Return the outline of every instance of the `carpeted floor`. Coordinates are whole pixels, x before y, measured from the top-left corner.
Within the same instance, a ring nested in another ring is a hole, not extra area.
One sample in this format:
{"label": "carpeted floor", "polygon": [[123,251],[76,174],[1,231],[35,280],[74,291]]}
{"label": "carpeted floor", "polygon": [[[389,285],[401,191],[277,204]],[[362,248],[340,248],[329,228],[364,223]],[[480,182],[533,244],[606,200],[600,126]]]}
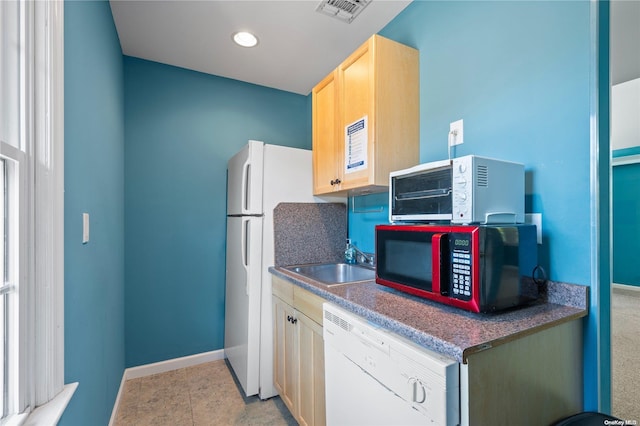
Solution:
{"label": "carpeted floor", "polygon": [[256,397],[243,398],[241,389],[231,373],[224,359],[191,367],[126,381],[115,421],[116,426],[180,426],[271,425],[293,425],[297,424],[279,397],[263,401]]}
{"label": "carpeted floor", "polygon": [[612,414],[623,420],[633,420],[637,422],[631,424],[640,424],[640,291],[623,289],[614,287],[612,294],[612,325],[611,329],[612,347]]}

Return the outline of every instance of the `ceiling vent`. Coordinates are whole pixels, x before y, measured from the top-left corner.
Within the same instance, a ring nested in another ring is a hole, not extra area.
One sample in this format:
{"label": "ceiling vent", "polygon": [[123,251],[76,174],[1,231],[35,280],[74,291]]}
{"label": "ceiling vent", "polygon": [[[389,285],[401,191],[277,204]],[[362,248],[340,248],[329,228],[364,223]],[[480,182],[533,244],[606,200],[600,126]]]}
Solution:
{"label": "ceiling vent", "polygon": [[316,11],[338,19],[347,23],[351,23],[372,0],[322,0],[316,9]]}

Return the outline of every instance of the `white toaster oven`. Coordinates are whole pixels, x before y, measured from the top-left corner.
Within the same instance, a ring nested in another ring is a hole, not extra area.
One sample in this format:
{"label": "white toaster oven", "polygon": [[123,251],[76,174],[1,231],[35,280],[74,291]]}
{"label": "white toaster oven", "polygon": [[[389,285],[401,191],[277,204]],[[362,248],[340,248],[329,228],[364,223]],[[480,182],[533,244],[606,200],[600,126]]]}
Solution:
{"label": "white toaster oven", "polygon": [[390,173],[389,210],[389,222],[448,222],[456,224],[485,224],[524,223],[524,209],[525,173],[523,164],[471,155],[458,158],[421,164],[410,168]]}

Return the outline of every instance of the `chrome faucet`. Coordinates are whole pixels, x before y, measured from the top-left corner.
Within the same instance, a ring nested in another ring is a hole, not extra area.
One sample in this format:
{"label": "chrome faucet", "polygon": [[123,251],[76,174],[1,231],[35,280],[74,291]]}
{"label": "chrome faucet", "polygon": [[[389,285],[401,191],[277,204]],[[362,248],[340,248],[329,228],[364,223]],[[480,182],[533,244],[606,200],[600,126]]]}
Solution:
{"label": "chrome faucet", "polygon": [[[375,267],[375,255],[371,253],[367,253],[363,252],[356,246],[352,244],[353,249],[356,251],[356,263],[363,263],[368,266],[373,267]],[[359,255],[362,260],[358,262],[358,257]]]}

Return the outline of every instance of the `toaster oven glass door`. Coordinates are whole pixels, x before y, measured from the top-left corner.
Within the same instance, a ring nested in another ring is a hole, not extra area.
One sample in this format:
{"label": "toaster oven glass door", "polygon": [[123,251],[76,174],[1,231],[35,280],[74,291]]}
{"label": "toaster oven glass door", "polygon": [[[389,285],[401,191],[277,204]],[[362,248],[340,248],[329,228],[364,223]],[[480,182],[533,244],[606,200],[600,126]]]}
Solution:
{"label": "toaster oven glass door", "polygon": [[[433,288],[434,271],[432,266],[433,252],[434,248],[432,242],[433,232],[421,232],[376,230],[376,242],[377,274],[380,279],[430,292]],[[436,251],[440,249],[435,247]]]}
{"label": "toaster oven glass door", "polygon": [[430,171],[424,171],[410,175],[393,177],[392,182],[392,192],[391,209],[393,215],[413,216],[416,215],[450,215],[452,211],[452,171],[450,166]]}

